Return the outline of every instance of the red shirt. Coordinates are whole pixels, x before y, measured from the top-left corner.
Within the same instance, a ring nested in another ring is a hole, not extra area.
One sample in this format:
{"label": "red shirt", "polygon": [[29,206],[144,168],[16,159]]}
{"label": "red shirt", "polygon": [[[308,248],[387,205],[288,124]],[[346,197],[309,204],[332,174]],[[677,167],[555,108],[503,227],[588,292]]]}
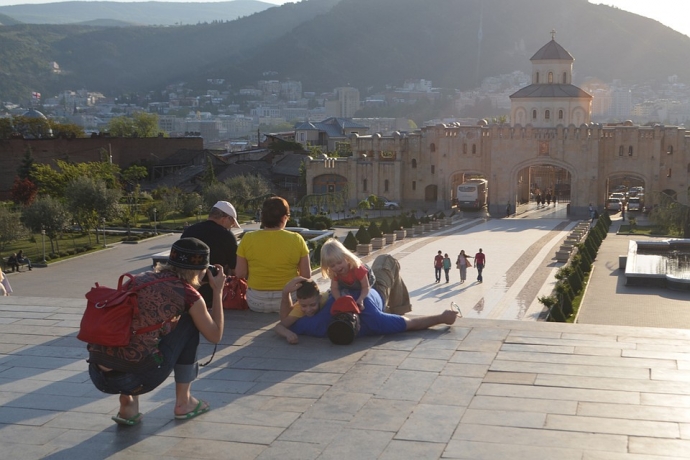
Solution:
{"label": "red shirt", "polygon": [[349,285],[354,284],[355,280],[360,280],[360,281],[368,276],[368,272],[367,268],[363,265],[359,267],[354,269],[349,270],[346,274],[341,276],[337,276],[335,279]]}
{"label": "red shirt", "polygon": [[479,264],[485,265],[485,254],[483,253],[477,253],[475,256],[475,267],[478,263]]}
{"label": "red shirt", "polygon": [[435,256],[434,263],[434,267],[437,268],[442,268],[443,266],[443,256],[439,254],[440,255]]}

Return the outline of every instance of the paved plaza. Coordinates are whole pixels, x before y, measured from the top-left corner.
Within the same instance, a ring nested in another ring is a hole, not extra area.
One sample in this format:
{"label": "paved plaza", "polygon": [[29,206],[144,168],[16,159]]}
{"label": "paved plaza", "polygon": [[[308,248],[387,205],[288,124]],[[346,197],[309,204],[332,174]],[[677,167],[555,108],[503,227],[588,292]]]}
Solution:
{"label": "paved plaza", "polygon": [[[119,273],[146,271],[152,254],[169,248],[176,237],[169,235],[135,245],[116,245],[107,251],[9,276],[16,295],[0,299],[0,459],[210,458],[257,459],[433,459],[442,458],[497,459],[659,460],[690,457],[690,318],[685,311],[690,293],[625,286],[617,266],[629,237],[614,234],[620,222],[616,220],[600,251],[578,320],[581,324],[560,324],[537,321],[542,312],[536,297],[550,293],[556,269],[555,249],[575,223],[565,219],[564,210],[532,210],[509,219],[487,219],[482,216],[466,216],[451,227],[396,243],[386,251],[398,258],[413,301],[412,315],[438,313],[455,300],[465,316],[450,327],[358,340],[351,346],[333,346],[326,340],[301,337],[299,345],[289,346],[271,331],[278,315],[228,311],[225,334],[214,359],[192,386],[194,395],[211,403],[212,411],[186,423],[173,419],[174,392],[172,379],[155,391],[142,397],[143,423],[134,427],[117,427],[109,418],[117,412],[117,397],[98,393],[87,376],[85,346],[74,338],[85,303],[83,295],[95,281],[113,285]],[[476,271],[469,269],[468,282],[460,286],[457,269],[451,270],[451,283],[434,284],[433,257],[439,249],[454,259],[461,248],[472,256],[480,246],[488,256],[483,284],[475,283]],[[213,347],[203,342],[200,356],[209,357]]]}

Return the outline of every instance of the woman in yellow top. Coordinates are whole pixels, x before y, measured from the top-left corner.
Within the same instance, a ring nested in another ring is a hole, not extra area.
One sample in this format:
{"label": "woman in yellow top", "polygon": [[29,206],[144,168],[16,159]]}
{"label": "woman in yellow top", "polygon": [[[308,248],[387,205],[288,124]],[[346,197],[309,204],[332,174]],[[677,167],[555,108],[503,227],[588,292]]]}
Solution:
{"label": "woman in yellow top", "polygon": [[308,248],[302,236],[297,233],[284,230],[290,215],[289,206],[286,200],[280,197],[273,197],[266,200],[263,204],[261,215],[262,230],[246,233],[241,239],[237,253],[236,276],[248,279],[247,301],[250,309],[257,312],[279,312],[283,287],[297,275],[309,278],[311,271]]}

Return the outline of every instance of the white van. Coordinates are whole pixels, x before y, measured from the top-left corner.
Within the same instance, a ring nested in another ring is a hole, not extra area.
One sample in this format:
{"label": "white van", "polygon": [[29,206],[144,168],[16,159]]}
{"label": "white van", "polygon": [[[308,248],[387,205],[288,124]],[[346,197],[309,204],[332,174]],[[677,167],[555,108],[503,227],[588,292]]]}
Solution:
{"label": "white van", "polygon": [[628,211],[640,211],[642,207],[640,198],[638,197],[631,197],[630,199],[629,197],[627,208],[628,206]]}
{"label": "white van", "polygon": [[621,200],[617,198],[609,198],[606,202],[606,209],[609,210],[619,212],[622,208],[623,204]]}

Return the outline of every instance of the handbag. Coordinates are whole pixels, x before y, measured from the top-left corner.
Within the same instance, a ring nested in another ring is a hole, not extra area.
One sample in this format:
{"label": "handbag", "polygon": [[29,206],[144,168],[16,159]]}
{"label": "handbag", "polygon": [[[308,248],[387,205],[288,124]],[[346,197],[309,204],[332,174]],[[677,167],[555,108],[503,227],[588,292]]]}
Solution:
{"label": "handbag", "polygon": [[[158,330],[173,319],[172,318],[163,322],[137,329],[132,329],[132,322],[134,317],[139,315],[137,292],[147,286],[177,278],[162,278],[135,286],[133,282],[134,276],[128,273],[120,276],[117,289],[102,286],[97,283],[85,296],[87,300],[87,305],[81,321],[77,338],[87,343],[111,347],[120,347],[128,345],[132,336]],[[123,283],[125,277],[129,278],[127,284]]]}
{"label": "handbag", "polygon": [[223,290],[222,304],[224,309],[233,310],[245,310],[249,309],[246,297],[247,288],[248,288],[246,280],[235,276],[230,276],[226,278]]}

